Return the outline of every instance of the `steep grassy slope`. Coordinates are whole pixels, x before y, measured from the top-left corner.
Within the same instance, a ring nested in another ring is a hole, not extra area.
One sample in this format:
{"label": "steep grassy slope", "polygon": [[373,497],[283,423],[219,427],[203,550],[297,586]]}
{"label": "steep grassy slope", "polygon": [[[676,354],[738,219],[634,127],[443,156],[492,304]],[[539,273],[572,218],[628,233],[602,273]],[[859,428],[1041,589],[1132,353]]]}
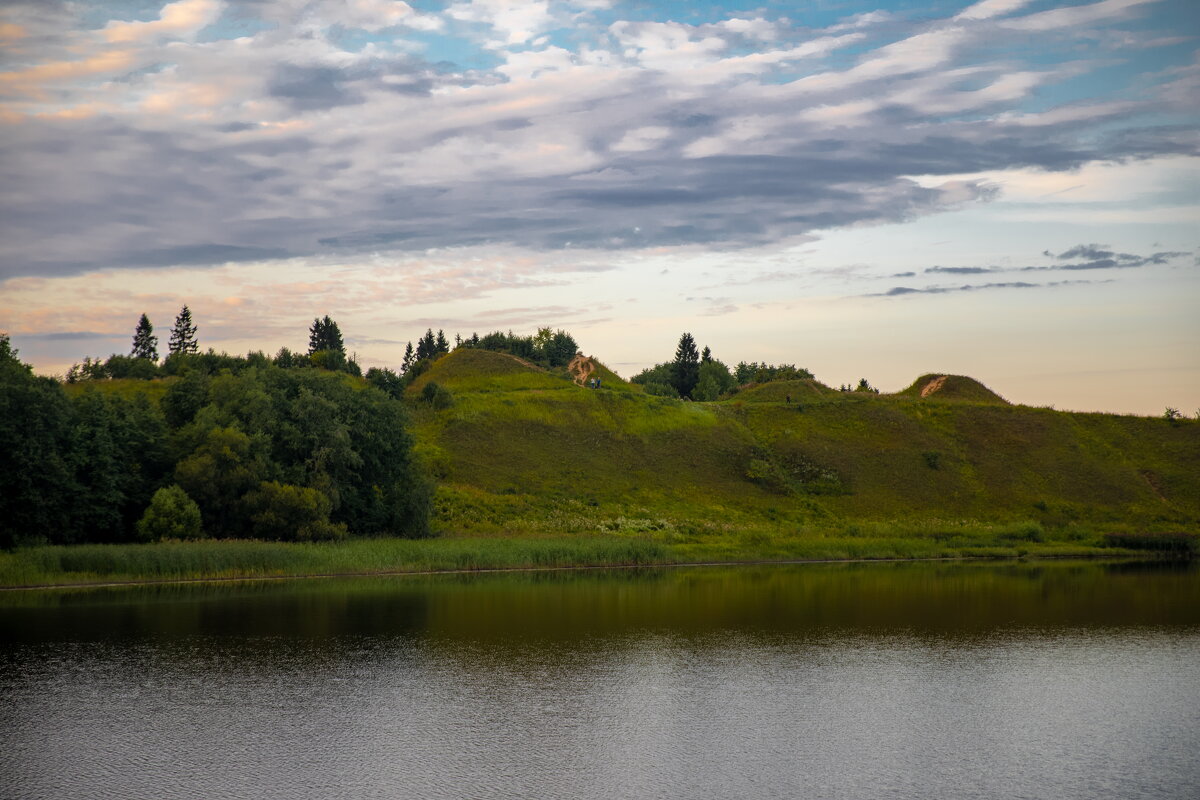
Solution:
{"label": "steep grassy slope", "polygon": [[[697,497],[708,497],[714,510],[726,502],[742,506],[767,499],[766,493],[746,481],[745,473],[756,444],[746,427],[711,408],[628,392],[624,382],[595,391],[549,375],[550,385],[528,379],[524,387],[502,391],[458,389],[451,408],[437,412],[418,403],[416,410],[418,447],[442,482],[479,505],[487,495],[500,506],[533,506],[567,503],[581,513],[598,506],[650,507],[664,513],[685,514]],[[493,363],[504,356],[476,351],[465,357],[458,350],[437,363],[426,375],[444,385],[472,385],[449,380],[470,359],[471,363]],[[507,387],[518,383],[507,371],[501,378]]]}
{"label": "steep grassy slope", "polygon": [[[785,408],[745,406],[738,415],[779,460],[784,473],[805,491],[805,478],[819,468],[817,490],[823,491],[822,504],[836,514],[872,519],[914,514],[959,515],[982,519],[1029,517],[1055,525],[1077,519],[1107,522],[1136,519],[1146,521],[1184,521],[1200,513],[1200,424],[1172,426],[1163,420],[1098,414],[1079,414],[1010,406],[863,396],[792,411]],[[819,476],[829,473],[837,477],[820,483]]]}
{"label": "steep grassy slope", "polygon": [[1200,517],[1200,424],[1098,414],[1072,414],[1010,405],[967,377],[943,381],[939,390],[920,398],[921,379],[910,392],[892,396],[837,392],[811,380],[752,386],[724,403],[688,403],[624,392],[586,389],[528,366],[511,369],[494,353],[461,350],[439,361],[426,377],[456,389],[453,406],[441,411],[416,404],[419,449],[441,481],[437,522],[444,531],[629,529],[726,530],[760,526],[777,529],[818,528],[870,521],[965,520],[1002,524],[1025,522],[1057,528],[1080,523],[1121,528],[1190,526]]}

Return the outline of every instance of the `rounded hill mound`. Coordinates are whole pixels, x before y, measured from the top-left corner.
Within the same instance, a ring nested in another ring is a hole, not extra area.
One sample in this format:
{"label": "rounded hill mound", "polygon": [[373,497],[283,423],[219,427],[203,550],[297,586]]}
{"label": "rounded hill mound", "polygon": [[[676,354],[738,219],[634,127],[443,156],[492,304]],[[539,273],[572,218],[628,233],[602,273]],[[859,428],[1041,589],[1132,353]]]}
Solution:
{"label": "rounded hill mound", "polygon": [[924,374],[911,385],[896,395],[920,399],[953,400],[981,403],[1009,404],[1006,400],[975,379],[965,376],[938,374]]}
{"label": "rounded hill mound", "polygon": [[735,398],[748,402],[777,402],[798,401],[812,400],[836,396],[839,392],[813,379],[793,379],[751,384],[741,388]]}
{"label": "rounded hill mound", "polygon": [[411,393],[420,392],[429,382],[434,382],[452,391],[503,391],[537,389],[561,389],[570,386],[570,382],[551,374],[531,363],[510,354],[474,348],[461,347],[435,361],[429,369],[415,379],[408,389]]}

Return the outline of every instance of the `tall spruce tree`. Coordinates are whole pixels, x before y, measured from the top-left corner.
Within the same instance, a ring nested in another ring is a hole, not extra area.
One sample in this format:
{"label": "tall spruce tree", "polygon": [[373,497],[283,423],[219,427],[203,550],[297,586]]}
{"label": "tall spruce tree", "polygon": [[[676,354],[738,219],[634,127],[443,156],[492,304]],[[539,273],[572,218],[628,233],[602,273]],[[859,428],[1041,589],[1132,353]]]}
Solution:
{"label": "tall spruce tree", "polygon": [[338,325],[327,315],[322,318],[315,318],[310,329],[309,355],[324,351],[330,351],[345,355],[345,349],[343,339]]}
{"label": "tall spruce tree", "polygon": [[417,361],[429,358],[434,358],[438,352],[435,338],[431,329],[427,329],[426,333],[418,341],[416,352]]}
{"label": "tall spruce tree", "polygon": [[404,355],[400,370],[401,374],[406,374],[416,360],[416,358],[411,341],[406,343]]}
{"label": "tall spruce tree", "polygon": [[131,357],[157,361],[158,357],[157,348],[157,337],[153,335],[153,328],[146,314],[143,313],[137,325],[133,339]]}
{"label": "tall spruce tree", "polygon": [[198,352],[198,344],[195,338],[197,327],[192,324],[192,318],[190,310],[187,305],[184,305],[177,316],[169,340],[169,354],[190,354]]}
{"label": "tall spruce tree", "polygon": [[443,330],[439,329],[437,333],[435,344],[435,352],[438,354],[444,354],[449,352],[449,346]]}
{"label": "tall spruce tree", "polygon": [[671,365],[671,384],[682,398],[690,398],[692,392],[699,380],[700,359],[694,339],[690,333],[685,332],[681,337],[678,344],[674,360]]}

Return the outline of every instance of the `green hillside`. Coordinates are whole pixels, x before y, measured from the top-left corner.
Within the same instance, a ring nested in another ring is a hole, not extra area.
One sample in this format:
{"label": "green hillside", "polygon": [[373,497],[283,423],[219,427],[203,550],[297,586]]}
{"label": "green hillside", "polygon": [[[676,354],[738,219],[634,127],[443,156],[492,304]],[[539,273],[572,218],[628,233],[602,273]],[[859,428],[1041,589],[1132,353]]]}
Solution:
{"label": "green hillside", "polygon": [[[720,402],[695,403],[648,395],[592,359],[573,359],[576,377],[601,377],[601,389],[579,385],[566,368],[545,369],[508,354],[462,347],[432,362],[404,391],[418,471],[434,479],[430,543],[394,545],[354,539],[327,547],[207,540],[148,549],[133,545],[33,549],[0,565],[0,583],[43,583],[120,575],[132,579],[243,574],[310,574],[315,572],[807,559],[1110,555],[1151,548],[1195,549],[1195,533],[1200,526],[1200,421],[1064,412],[1008,404],[977,381],[962,376],[926,375],[897,395],[838,391],[810,379],[749,384]],[[69,396],[85,399],[91,391],[154,404],[179,417],[185,382],[208,385],[185,377],[159,380],[98,380],[65,387]],[[263,415],[247,390],[263,377],[248,369],[240,378],[215,376],[212,386],[229,419]],[[351,403],[368,381],[341,372],[268,370],[271,381],[303,381]],[[346,432],[365,449],[383,433],[356,426]],[[294,426],[316,421],[293,404],[280,407]],[[165,443],[177,448],[191,429],[183,428]],[[380,393],[363,393],[364,398],[387,404]]]}
{"label": "green hillside", "polygon": [[589,389],[494,352],[459,350],[439,360],[421,380],[435,380],[453,391],[453,404],[442,410],[415,403],[417,448],[440,482],[434,525],[444,533],[630,531],[673,531],[684,536],[754,531],[839,531],[874,526],[926,529],[1024,525],[1027,538],[1078,538],[1115,530],[1193,529],[1200,518],[1200,423],[1115,415],[1070,413],[1010,405],[973,379],[950,375],[922,398],[920,389],[941,376],[926,376],[897,396],[839,392],[812,381],[783,381],[744,388],[729,401],[690,403],[622,391]]}
{"label": "green hillside", "polygon": [[803,402],[811,400],[823,400],[838,396],[842,393],[815,380],[799,379],[774,381],[761,384],[751,384],[741,389],[737,394],[737,399],[746,402]]}

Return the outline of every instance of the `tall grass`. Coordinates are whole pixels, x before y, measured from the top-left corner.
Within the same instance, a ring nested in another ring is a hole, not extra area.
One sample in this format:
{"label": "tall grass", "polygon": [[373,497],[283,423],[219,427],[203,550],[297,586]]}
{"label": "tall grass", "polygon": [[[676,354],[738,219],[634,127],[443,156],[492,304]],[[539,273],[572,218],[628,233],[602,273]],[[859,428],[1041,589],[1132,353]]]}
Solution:
{"label": "tall grass", "polygon": [[662,565],[688,563],[817,560],[1095,556],[1130,555],[1133,551],[1093,538],[1083,541],[1048,539],[1035,523],[1014,523],[1000,526],[960,523],[881,523],[869,526],[776,529],[678,525],[668,520],[621,518],[611,531],[570,535],[501,535],[419,540],[391,539],[352,540],[333,543],[285,543],[237,540],[36,547],[0,554],[0,587],[103,582],[279,577],[317,575],[500,569]]}
{"label": "tall grass", "polygon": [[667,549],[662,543],[625,537],[585,537],[439,539],[427,540],[384,539],[356,540],[334,543],[289,543],[231,540],[206,540],[191,542],[33,547],[0,555],[0,585],[11,586],[89,582],[349,574],[401,571],[434,571],[581,566],[649,565],[669,561]]}

